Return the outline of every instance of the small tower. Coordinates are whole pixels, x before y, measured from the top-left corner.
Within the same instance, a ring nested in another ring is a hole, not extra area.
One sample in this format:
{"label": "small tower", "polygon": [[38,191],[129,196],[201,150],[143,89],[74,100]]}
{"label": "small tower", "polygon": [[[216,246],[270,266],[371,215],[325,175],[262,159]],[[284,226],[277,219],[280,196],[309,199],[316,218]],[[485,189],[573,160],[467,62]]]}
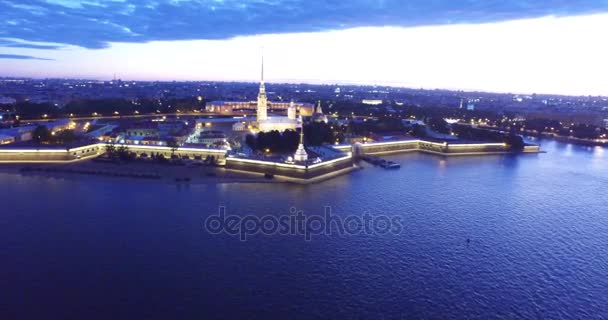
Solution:
{"label": "small tower", "polygon": [[293,100],[291,100],[287,111],[288,119],[292,120],[296,120],[296,113],[297,113],[295,105]]}
{"label": "small tower", "polygon": [[267,98],[265,90],[264,75],[264,61],[263,56],[262,54],[261,75],[261,79],[258,96],[257,99],[257,121],[263,121],[267,120]]}
{"label": "small tower", "polygon": [[297,162],[305,162],[308,160],[308,156],[303,144],[303,139],[304,135],[303,130],[303,124],[301,127],[300,140],[300,142],[296,151],[294,155],[294,160]]}
{"label": "small tower", "polygon": [[312,119],[315,122],[321,122],[328,123],[328,119],[326,115],[323,114],[323,111],[321,105],[321,101],[318,101],[318,104],[315,111],[314,112]]}

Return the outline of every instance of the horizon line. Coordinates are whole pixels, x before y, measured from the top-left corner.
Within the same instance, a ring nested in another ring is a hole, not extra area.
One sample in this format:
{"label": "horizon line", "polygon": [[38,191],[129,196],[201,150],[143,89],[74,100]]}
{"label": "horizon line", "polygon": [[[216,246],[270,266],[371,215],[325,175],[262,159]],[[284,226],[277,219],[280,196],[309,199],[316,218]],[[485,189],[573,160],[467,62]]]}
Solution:
{"label": "horizon line", "polygon": [[[329,82],[323,81],[319,82],[315,82],[311,79],[304,79],[300,80],[294,79],[278,79],[276,80],[264,80],[265,84],[293,84],[310,85],[327,86],[336,85],[362,87],[386,87],[425,91],[446,91],[468,93],[480,93],[504,95],[528,95],[549,96],[572,97],[589,97],[608,98],[608,94],[578,94],[556,93],[522,92],[492,91],[476,89],[464,88],[419,87],[409,86],[401,84],[358,82],[339,81]],[[180,80],[176,79],[168,80],[146,80],[124,79],[119,78],[106,80],[101,78],[75,77],[38,77],[16,76],[0,76],[0,80],[77,80],[86,81],[109,82],[117,81],[130,82],[143,82],[147,83],[158,82],[162,83],[177,82],[208,82],[231,83],[249,83],[256,84],[260,81],[240,79],[230,80],[226,79],[222,80]]]}

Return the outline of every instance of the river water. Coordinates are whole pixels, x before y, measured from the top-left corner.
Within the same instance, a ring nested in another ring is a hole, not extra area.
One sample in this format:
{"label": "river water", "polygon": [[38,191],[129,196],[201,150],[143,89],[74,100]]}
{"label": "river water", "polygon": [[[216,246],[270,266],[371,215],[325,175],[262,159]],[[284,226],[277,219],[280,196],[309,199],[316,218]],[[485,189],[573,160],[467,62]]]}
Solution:
{"label": "river water", "polygon": [[[281,318],[306,319],[325,318],[386,319],[419,318],[437,319],[458,318],[480,319],[501,318],[599,319],[608,315],[608,150],[597,147],[582,147],[550,141],[540,141],[547,154],[529,155],[444,158],[425,154],[403,154],[384,157],[402,163],[401,170],[391,171],[364,165],[365,169],[318,184],[305,186],[278,184],[169,184],[160,182],[84,176],[49,177],[0,172],[0,319],[146,319]],[[399,216],[404,226],[399,234],[316,235],[309,241],[300,236],[251,234],[245,241],[227,234],[211,234],[204,229],[205,218],[217,214],[219,206],[225,206],[227,214],[239,216],[287,215],[292,206],[308,214],[323,214],[324,206],[331,206],[333,214],[341,217],[369,215]]]}

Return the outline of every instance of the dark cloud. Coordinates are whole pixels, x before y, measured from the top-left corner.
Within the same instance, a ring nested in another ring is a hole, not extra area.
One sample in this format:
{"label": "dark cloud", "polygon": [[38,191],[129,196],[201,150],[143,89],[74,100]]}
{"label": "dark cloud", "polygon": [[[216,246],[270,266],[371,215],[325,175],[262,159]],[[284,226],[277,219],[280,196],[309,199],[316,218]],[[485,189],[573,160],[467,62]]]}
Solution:
{"label": "dark cloud", "polygon": [[[237,36],[272,33],[301,32],[310,32],[369,26],[414,26],[448,24],[493,22],[550,15],[563,16],[608,12],[608,0],[386,0],[164,0],[0,0],[0,38],[15,38],[33,42],[48,42],[76,45],[93,49],[106,47],[109,42],[141,42],[160,40],[224,39]],[[38,49],[55,49],[50,47]]]}
{"label": "dark cloud", "polygon": [[8,59],[27,60],[54,60],[52,59],[42,58],[24,55],[6,54],[0,54],[0,59]]}

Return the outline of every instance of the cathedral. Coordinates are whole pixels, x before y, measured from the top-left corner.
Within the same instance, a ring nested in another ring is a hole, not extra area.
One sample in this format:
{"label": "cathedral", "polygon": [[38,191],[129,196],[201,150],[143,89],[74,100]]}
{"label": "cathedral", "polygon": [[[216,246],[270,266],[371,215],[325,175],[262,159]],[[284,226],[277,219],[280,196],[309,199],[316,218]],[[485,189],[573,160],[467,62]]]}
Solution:
{"label": "cathedral", "polygon": [[264,79],[264,64],[262,58],[261,80],[257,99],[256,120],[256,125],[259,132],[266,132],[276,130],[280,132],[287,130],[295,130],[302,126],[302,120],[297,118],[297,109],[293,101],[291,101],[287,110],[287,116],[282,116],[268,115],[268,100],[266,94]]}

